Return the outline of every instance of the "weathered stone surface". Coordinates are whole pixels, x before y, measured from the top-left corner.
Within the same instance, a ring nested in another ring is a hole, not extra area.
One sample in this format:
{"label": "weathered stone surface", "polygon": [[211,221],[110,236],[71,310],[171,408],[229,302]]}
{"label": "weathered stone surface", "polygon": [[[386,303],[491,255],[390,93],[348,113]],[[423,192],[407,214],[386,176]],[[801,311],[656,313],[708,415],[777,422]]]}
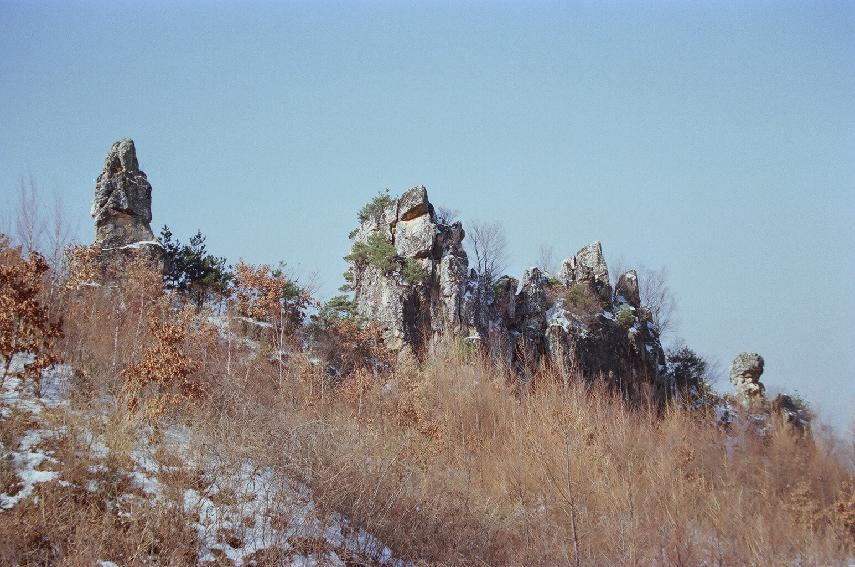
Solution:
{"label": "weathered stone surface", "polygon": [[743,404],[751,405],[765,401],[765,386],[759,381],[764,369],[764,358],[756,353],[743,352],[737,355],[730,365],[729,370],[730,381],[735,387],[737,397]]}
{"label": "weathered stone surface", "polygon": [[151,187],[144,172],[140,170],[133,139],[122,139],[113,144],[106,158],[103,170],[96,180],[96,190],[91,209],[91,216],[95,219],[96,243],[104,250],[112,250],[127,247],[159,246],[151,229]]}
{"label": "weathered stone surface", "polygon": [[[354,243],[366,244],[371,235],[380,232],[394,246],[396,270],[386,275],[368,262],[352,261],[350,268],[353,278],[353,291],[358,313],[381,329],[388,347],[393,350],[420,349],[434,334],[449,333],[456,334],[468,332],[467,322],[471,316],[471,305],[467,303],[468,271],[468,260],[461,244],[465,235],[461,223],[447,225],[438,221],[424,187],[419,186],[409,190],[373,217],[363,221],[354,236]],[[404,267],[418,265],[424,270],[425,278],[421,281],[408,281],[404,274]]]}
{"label": "weathered stone surface", "polygon": [[407,221],[428,214],[432,211],[432,207],[429,202],[426,188],[423,186],[417,186],[405,192],[398,200],[398,204],[397,217],[399,221]]}
{"label": "weathered stone surface", "polygon": [[612,295],[608,269],[602,251],[602,247],[600,241],[596,241],[579,250],[575,256],[568,258],[563,262],[559,271],[558,278],[564,285],[569,287],[575,283],[586,283],[595,294],[604,302],[611,303]]}
{"label": "weathered stone surface", "polygon": [[771,412],[793,433],[801,437],[806,436],[810,431],[813,416],[807,407],[792,396],[783,393],[776,396],[770,405]]}
{"label": "weathered stone surface", "polygon": [[395,232],[395,247],[398,254],[403,257],[418,258],[424,258],[430,256],[433,250],[436,234],[436,225],[427,213],[409,220],[397,222]]}
{"label": "weathered stone surface", "polygon": [[635,270],[630,270],[621,275],[616,286],[615,295],[616,302],[624,302],[635,308],[641,308],[640,289],[637,274]]}

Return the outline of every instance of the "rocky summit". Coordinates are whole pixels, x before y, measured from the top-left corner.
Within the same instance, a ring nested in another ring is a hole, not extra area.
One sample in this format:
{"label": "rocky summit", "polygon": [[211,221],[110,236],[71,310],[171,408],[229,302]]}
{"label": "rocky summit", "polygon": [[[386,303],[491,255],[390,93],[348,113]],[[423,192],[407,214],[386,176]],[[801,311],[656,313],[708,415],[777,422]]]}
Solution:
{"label": "rocky summit", "polygon": [[96,187],[90,215],[95,219],[95,243],[104,251],[128,248],[160,248],[150,226],[152,215],[151,209],[152,189],[145,173],[139,169],[134,140],[127,138],[114,142],[105,160],[103,170],[96,180]]}
{"label": "rocky summit", "polygon": [[528,269],[520,282],[509,276],[486,278],[468,269],[469,261],[462,244],[465,233],[461,223],[446,224],[438,218],[423,186],[408,189],[399,199],[383,194],[367,205],[359,215],[360,225],[352,234],[353,243],[346,275],[360,316],[381,329],[387,346],[394,351],[422,352],[432,339],[444,334],[482,345],[492,356],[512,363],[525,383],[542,363],[581,371],[590,378],[601,376],[630,393],[645,389],[667,396],[665,357],[652,316],[641,304],[636,272],[623,273],[613,291],[600,242],[591,243],[563,262],[559,273],[553,276],[537,268]]}
{"label": "rocky summit", "polygon": [[387,346],[398,351],[409,349],[420,350],[432,335],[444,332],[456,334],[466,331],[468,317],[466,297],[468,260],[462,245],[464,232],[460,223],[446,224],[438,220],[433,205],[429,202],[426,189],[420,186],[410,189],[399,198],[379,197],[367,206],[360,215],[360,225],[354,234],[348,275],[359,315],[381,329]]}

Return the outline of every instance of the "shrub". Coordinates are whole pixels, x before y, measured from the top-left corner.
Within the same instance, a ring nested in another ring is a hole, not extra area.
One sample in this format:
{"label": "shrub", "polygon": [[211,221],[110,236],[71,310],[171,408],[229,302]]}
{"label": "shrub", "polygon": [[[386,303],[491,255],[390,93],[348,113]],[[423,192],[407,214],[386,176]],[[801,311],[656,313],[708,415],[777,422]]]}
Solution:
{"label": "shrub", "polygon": [[349,255],[345,257],[345,260],[359,264],[370,264],[375,266],[385,275],[390,275],[397,267],[395,247],[385,237],[381,232],[377,231],[370,234],[365,243],[359,242],[355,243]]}
{"label": "shrub", "polygon": [[599,301],[591,289],[586,283],[578,282],[569,286],[563,294],[564,306],[582,316],[589,316],[601,311],[601,306]]}
{"label": "shrub", "polygon": [[405,282],[411,285],[416,285],[422,283],[428,275],[424,267],[416,260],[409,258],[407,258],[404,263],[402,274]]}
{"label": "shrub", "polygon": [[319,308],[318,314],[313,319],[314,326],[320,329],[328,329],[345,320],[355,320],[357,316],[356,311],[356,305],[354,301],[348,299],[346,296],[340,295],[332,298]]}
{"label": "shrub", "polygon": [[628,327],[634,324],[636,320],[636,317],[632,309],[624,308],[618,313],[617,317],[619,322],[623,325]]}
{"label": "shrub", "polygon": [[167,226],[163,226],[159,240],[164,250],[164,283],[167,288],[186,294],[197,307],[201,308],[205,301],[215,296],[223,296],[227,293],[228,287],[233,275],[227,267],[225,258],[218,258],[208,253],[205,243],[206,237],[199,231],[191,238],[188,245],[183,245],[180,241],[172,239],[172,233]]}
{"label": "shrub", "polygon": [[388,188],[387,188],[377,194],[372,200],[361,208],[358,214],[358,218],[361,223],[371,219],[377,219],[382,212],[390,205],[394,202],[394,198],[391,196]]}
{"label": "shrub", "polygon": [[148,419],[155,419],[162,415],[169,407],[177,405],[183,400],[200,398],[204,390],[199,383],[190,379],[197,367],[196,362],[184,353],[188,339],[188,333],[185,326],[188,321],[187,316],[179,323],[163,322],[154,317],[149,320],[149,329],[155,342],[148,347],[140,361],[130,365],[121,372],[125,385],[128,409],[133,412],[142,406],[144,414]]}
{"label": "shrub", "polygon": [[294,281],[286,277],[281,268],[273,269],[267,265],[253,266],[241,260],[235,268],[234,290],[240,315],[272,324],[277,329],[292,330],[303,321],[307,307],[312,303],[311,295]]}
{"label": "shrub", "polygon": [[40,387],[41,371],[57,362],[59,358],[53,352],[54,340],[62,336],[61,326],[50,321],[47,308],[39,300],[44,275],[49,269],[46,260],[37,252],[31,251],[26,261],[22,256],[20,247],[10,248],[6,235],[0,235],[0,356],[4,360],[0,382],[1,387],[9,371],[13,357],[19,354],[29,354],[33,358],[23,366],[22,377],[33,379],[37,393]]}

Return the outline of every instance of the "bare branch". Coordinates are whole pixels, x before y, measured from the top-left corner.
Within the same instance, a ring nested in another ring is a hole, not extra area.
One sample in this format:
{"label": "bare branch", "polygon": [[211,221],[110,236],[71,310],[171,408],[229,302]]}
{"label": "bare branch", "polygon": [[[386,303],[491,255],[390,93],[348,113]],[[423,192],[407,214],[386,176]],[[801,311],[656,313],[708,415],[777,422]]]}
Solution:
{"label": "bare branch", "polygon": [[40,249],[46,226],[46,221],[40,213],[39,205],[40,199],[39,195],[40,191],[32,175],[21,179],[18,198],[18,205],[14,220],[15,236],[16,241],[22,246],[23,252],[27,255]]}
{"label": "bare branch", "polygon": [[548,274],[554,275],[558,272],[558,262],[552,246],[548,244],[541,244],[539,248],[539,256],[536,266]]}
{"label": "bare branch", "polygon": [[459,220],[460,216],[460,210],[443,206],[437,206],[435,209],[436,218],[439,223],[449,225]]}
{"label": "bare branch", "polygon": [[495,222],[476,222],[467,233],[467,238],[475,259],[475,269],[479,276],[486,282],[491,282],[500,274],[505,271],[507,258],[505,230],[502,223]]}

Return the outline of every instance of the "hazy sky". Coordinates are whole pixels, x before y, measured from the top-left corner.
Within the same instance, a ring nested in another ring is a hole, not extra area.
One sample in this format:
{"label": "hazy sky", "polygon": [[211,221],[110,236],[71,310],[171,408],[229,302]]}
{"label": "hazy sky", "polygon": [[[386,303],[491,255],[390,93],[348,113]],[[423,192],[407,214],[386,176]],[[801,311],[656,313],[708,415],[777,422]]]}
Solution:
{"label": "hazy sky", "polygon": [[432,202],[459,209],[465,220],[498,220],[506,226],[514,276],[536,261],[540,244],[547,243],[563,258],[592,240],[601,239],[607,259],[665,267],[679,303],[679,335],[692,347],[725,365],[740,351],[757,351],[766,358],[766,388],[797,389],[839,425],[855,412],[855,253],[855,2],[593,2],[589,3],[411,2],[280,3],[0,2],[0,213],[7,212],[22,176],[32,174],[46,193],[60,191],[83,240],[93,237],[88,208],[105,154],[115,138],[134,137],[141,165],[153,186],[154,230],[167,223],[183,239],[201,227],[216,254],[258,262],[286,261],[298,275],[317,273],[321,294],[329,297],[339,285],[357,208],[385,186],[397,193],[419,183],[428,186]]}

